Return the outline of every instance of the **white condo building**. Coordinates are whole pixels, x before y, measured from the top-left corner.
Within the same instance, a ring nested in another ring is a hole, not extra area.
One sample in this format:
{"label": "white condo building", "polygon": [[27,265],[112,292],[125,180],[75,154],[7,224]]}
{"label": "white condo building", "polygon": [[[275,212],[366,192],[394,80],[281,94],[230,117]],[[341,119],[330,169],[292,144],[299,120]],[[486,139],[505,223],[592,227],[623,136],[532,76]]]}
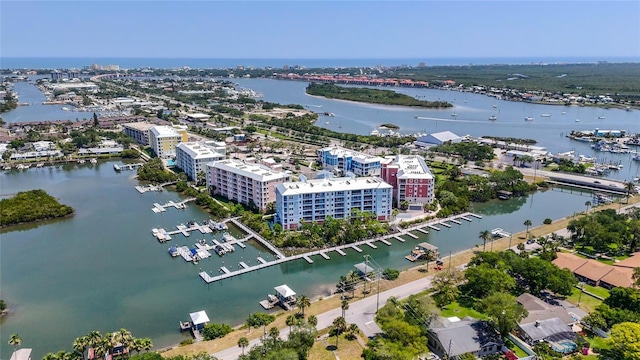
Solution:
{"label": "white condo building", "polygon": [[406,201],[410,204],[418,204],[422,205],[431,203],[434,199],[435,187],[435,178],[429,169],[423,157],[415,155],[398,155],[394,157],[384,158],[382,165],[381,176],[385,181],[393,186],[393,196],[397,206],[402,201]]}
{"label": "white condo building", "polygon": [[214,194],[223,196],[231,200],[234,200],[247,205],[253,204],[259,209],[265,211],[268,204],[275,201],[275,186],[291,180],[290,174],[282,171],[282,167],[278,165],[270,167],[262,164],[251,163],[233,159],[228,159],[206,164],[207,186]]}
{"label": "white condo building", "polygon": [[386,221],[390,219],[392,207],[392,186],[388,184],[378,177],[343,177],[308,180],[297,182],[287,182],[276,186],[276,221],[282,225],[283,229],[297,229],[304,222],[313,222],[322,223],[327,216],[331,216],[337,219],[344,219],[349,218],[352,209],[357,208],[364,212],[372,212],[380,221]]}
{"label": "white condo building", "polygon": [[154,151],[157,157],[164,159],[175,157],[177,144],[182,141],[182,136],[175,128],[168,126],[152,126],[149,131],[149,144]]}
{"label": "white condo building", "polygon": [[358,176],[380,176],[380,171],[382,158],[375,156],[335,146],[333,147],[328,147],[317,150],[318,160],[326,170],[339,170],[345,176],[347,172],[351,172]]}
{"label": "white condo building", "polygon": [[198,175],[201,171],[205,172],[207,163],[224,159],[226,154],[225,142],[206,141],[208,142],[187,142],[179,143],[176,147],[176,166],[185,172],[188,177],[194,181],[199,181]]}

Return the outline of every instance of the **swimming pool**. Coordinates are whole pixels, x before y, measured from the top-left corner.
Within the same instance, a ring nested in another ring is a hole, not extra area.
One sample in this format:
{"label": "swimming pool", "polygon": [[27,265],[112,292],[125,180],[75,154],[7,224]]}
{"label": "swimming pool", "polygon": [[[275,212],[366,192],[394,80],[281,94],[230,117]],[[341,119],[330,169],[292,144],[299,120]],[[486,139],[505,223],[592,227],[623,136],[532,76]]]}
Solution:
{"label": "swimming pool", "polygon": [[574,342],[570,340],[562,340],[555,342],[551,342],[549,343],[552,349],[558,352],[565,354],[574,352],[577,348],[577,344]]}
{"label": "swimming pool", "polygon": [[167,161],[167,165],[170,166],[175,166],[175,161],[174,159],[170,159],[168,160]]}

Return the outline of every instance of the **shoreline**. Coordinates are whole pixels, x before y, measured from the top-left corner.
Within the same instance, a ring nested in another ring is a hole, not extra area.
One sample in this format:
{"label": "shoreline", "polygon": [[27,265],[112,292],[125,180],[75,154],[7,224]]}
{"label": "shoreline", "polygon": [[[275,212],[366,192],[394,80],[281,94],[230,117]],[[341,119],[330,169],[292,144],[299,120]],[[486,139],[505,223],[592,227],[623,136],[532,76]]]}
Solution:
{"label": "shoreline", "polygon": [[[205,341],[183,346],[176,344],[162,348],[162,352],[158,351],[163,357],[181,355],[194,355],[202,351],[213,353],[232,347],[237,346],[237,342],[240,337],[246,337],[250,340],[259,338],[262,334],[259,329],[254,332],[245,332],[246,328],[243,324],[234,327],[234,331],[223,338],[209,341]],[[401,271],[398,279],[392,281],[384,280],[385,287],[388,290],[437,273],[431,267],[425,271],[425,261]],[[530,238],[536,238],[556,232],[566,227],[572,219],[584,216],[584,211],[575,215],[571,215],[555,220],[550,224],[543,224],[529,229]],[[339,299],[334,292],[330,297],[314,297],[310,307],[306,308],[305,313],[309,315],[317,315],[324,312],[341,308]],[[476,246],[458,251],[440,259],[446,259],[444,266],[457,267],[468,263],[475,254],[480,249]],[[488,251],[498,252],[508,249],[510,237],[495,240],[487,244]],[[293,312],[281,310],[275,313],[276,319],[270,326],[285,328],[285,315]],[[511,246],[526,242],[526,230],[511,234]],[[610,208],[617,209],[618,203],[614,203],[590,209],[590,213]],[[636,196],[630,198],[628,203],[624,204],[626,207],[640,202],[640,197]],[[364,297],[357,292],[353,300],[358,300]],[[365,296],[376,296],[375,291]]]}

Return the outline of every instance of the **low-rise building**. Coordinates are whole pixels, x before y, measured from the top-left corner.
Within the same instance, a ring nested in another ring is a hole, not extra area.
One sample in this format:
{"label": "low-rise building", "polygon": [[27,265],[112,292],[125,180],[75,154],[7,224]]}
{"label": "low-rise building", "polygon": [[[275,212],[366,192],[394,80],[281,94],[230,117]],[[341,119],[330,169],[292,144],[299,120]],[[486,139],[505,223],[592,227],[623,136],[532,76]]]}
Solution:
{"label": "low-rise building", "polygon": [[428,345],[431,350],[443,358],[452,359],[457,359],[466,354],[471,354],[477,357],[482,357],[501,352],[503,344],[499,336],[488,322],[467,317],[460,319],[456,317],[446,318],[440,317],[431,323],[427,332]]}
{"label": "low-rise building", "polygon": [[319,161],[324,169],[328,170],[337,171],[342,175],[346,175],[347,172],[351,172],[358,176],[380,176],[380,171],[382,158],[375,156],[346,149],[335,146],[319,149],[317,152]]}
{"label": "low-rise building", "polygon": [[175,149],[178,143],[182,142],[182,136],[175,128],[168,126],[154,126],[149,129],[149,144],[158,158],[167,159],[175,157],[176,151]]}
{"label": "low-rise building", "polygon": [[[196,182],[200,180],[198,174],[205,171],[206,164],[216,161],[225,159],[225,144],[222,142],[182,142],[176,146],[176,159],[175,163],[177,167],[184,171],[189,178]],[[216,150],[222,148],[222,153]]]}
{"label": "low-rise building", "polygon": [[275,167],[271,168],[265,165],[261,164],[250,163],[233,159],[227,159],[206,164],[207,186],[213,194],[220,195],[247,205],[256,207],[261,210],[266,210],[268,204],[276,201],[275,190],[276,185],[292,180],[290,174],[281,171],[281,167]]}
{"label": "low-rise building", "polygon": [[381,176],[383,180],[393,186],[393,199],[396,205],[403,201],[407,201],[410,205],[415,204],[421,206],[433,202],[435,190],[435,178],[428,167],[423,157],[415,155],[398,155],[394,157],[385,158],[382,163]]}
{"label": "low-rise building", "polygon": [[209,120],[210,119],[210,115],[199,113],[191,113],[193,114],[188,114],[187,113],[186,118],[188,121],[197,122],[205,122]]}
{"label": "low-rise building", "polygon": [[612,266],[605,264],[593,259],[585,259],[572,254],[557,252],[557,258],[552,261],[555,265],[562,269],[568,269],[575,275],[578,280],[593,286],[601,286],[608,289],[615,287],[630,287],[634,284],[633,277],[633,268],[630,266],[640,263],[640,253],[636,253],[635,255]]}
{"label": "low-rise building", "polygon": [[391,215],[392,201],[392,187],[378,177],[364,177],[360,178],[350,177],[317,179],[311,180],[301,177],[302,181],[282,183],[276,186],[276,222],[280,223],[284,229],[296,229],[304,222],[313,222],[322,223],[328,215],[336,219],[346,219],[350,217],[352,209],[358,209],[364,212],[371,212],[378,220],[388,221]]}
{"label": "low-rise building", "polygon": [[122,127],[124,133],[135,140],[139,144],[145,146],[150,144],[149,139],[149,132],[151,128],[156,125],[150,123],[144,122],[135,122],[131,123],[123,124]]}
{"label": "low-rise building", "polygon": [[429,147],[433,146],[440,145],[446,142],[456,143],[461,142],[463,138],[450,131],[445,131],[441,132],[433,133],[423,136],[419,137],[414,144],[420,147]]}

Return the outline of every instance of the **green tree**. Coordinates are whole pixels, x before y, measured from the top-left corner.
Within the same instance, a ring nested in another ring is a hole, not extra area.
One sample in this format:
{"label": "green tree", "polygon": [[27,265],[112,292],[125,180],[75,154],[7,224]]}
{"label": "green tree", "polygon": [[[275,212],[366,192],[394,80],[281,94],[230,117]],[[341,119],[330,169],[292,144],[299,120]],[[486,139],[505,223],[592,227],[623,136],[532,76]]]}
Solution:
{"label": "green tree", "polygon": [[587,201],[585,202],[586,210],[586,214],[590,213],[589,212],[589,210],[592,204],[591,201]]}
{"label": "green tree", "polygon": [[492,241],[493,239],[493,237],[490,231],[488,230],[484,230],[480,232],[478,237],[483,241],[483,252],[487,251],[486,250],[486,245],[487,241]]}
{"label": "green tree", "polygon": [[309,307],[311,304],[309,299],[306,295],[302,295],[297,299],[296,304],[301,310],[302,317],[304,317],[304,314],[305,308]]}
{"label": "green tree", "polygon": [[460,293],[460,291],[457,286],[462,277],[456,269],[451,271],[442,271],[435,274],[432,280],[432,288],[435,294],[433,296],[436,305],[441,308],[451,303],[456,300]]}
{"label": "green tree", "polygon": [[493,268],[488,264],[481,264],[481,265],[469,267],[465,273],[465,277],[467,281],[464,287],[469,293],[471,295],[477,298],[483,298],[491,294],[501,292],[509,293],[516,285],[514,278],[502,269]]}
{"label": "green tree", "polygon": [[640,360],[640,323],[624,322],[623,323],[617,324],[613,326],[610,333],[610,337],[607,342],[611,347],[612,356],[610,358],[616,359],[635,360]]}
{"label": "green tree", "polygon": [[531,220],[528,219],[524,221],[524,225],[526,226],[526,236],[528,240],[529,237],[529,228],[532,224]]}
{"label": "green tree", "polygon": [[335,319],[334,320],[331,326],[330,334],[336,336],[336,350],[338,347],[338,342],[340,334],[347,330],[347,323],[344,317],[339,317]]}
{"label": "green tree", "polygon": [[291,314],[287,316],[286,321],[286,325],[290,327],[290,332],[292,331],[292,327],[298,323],[298,320],[295,315]]}
{"label": "green tree", "polygon": [[635,286],[633,287],[640,288],[640,267],[636,267],[633,269],[632,278],[634,282],[633,284]]}
{"label": "green tree", "polygon": [[80,354],[82,359],[86,358],[85,357],[85,352],[87,348],[89,343],[88,338],[87,336],[82,336],[75,339],[72,345],[73,349],[79,354]]}
{"label": "green tree", "polygon": [[224,337],[234,329],[228,324],[211,323],[204,326],[202,330],[202,334],[205,340],[211,340]]}
{"label": "green tree", "polygon": [[345,313],[349,308],[349,301],[346,299],[342,299],[341,304],[342,315],[343,319],[345,317]]}
{"label": "green tree", "polygon": [[244,353],[245,349],[249,344],[249,340],[245,337],[241,337],[238,341],[237,345],[242,349],[242,354],[244,357]]}
{"label": "green tree", "polygon": [[263,327],[263,333],[266,334],[266,326],[273,322],[275,320],[275,316],[267,313],[261,312],[257,312],[249,315],[248,320],[247,318],[246,323],[250,329],[251,327],[256,328]]}
{"label": "green tree", "polygon": [[318,322],[318,320],[316,316],[314,315],[310,315],[307,320],[308,324],[313,327],[315,328],[317,326]]}
{"label": "green tree", "polygon": [[529,314],[513,295],[498,292],[488,296],[481,301],[480,306],[483,312],[487,314],[490,320],[503,338],[505,338],[512,330],[516,328],[519,322]]}

